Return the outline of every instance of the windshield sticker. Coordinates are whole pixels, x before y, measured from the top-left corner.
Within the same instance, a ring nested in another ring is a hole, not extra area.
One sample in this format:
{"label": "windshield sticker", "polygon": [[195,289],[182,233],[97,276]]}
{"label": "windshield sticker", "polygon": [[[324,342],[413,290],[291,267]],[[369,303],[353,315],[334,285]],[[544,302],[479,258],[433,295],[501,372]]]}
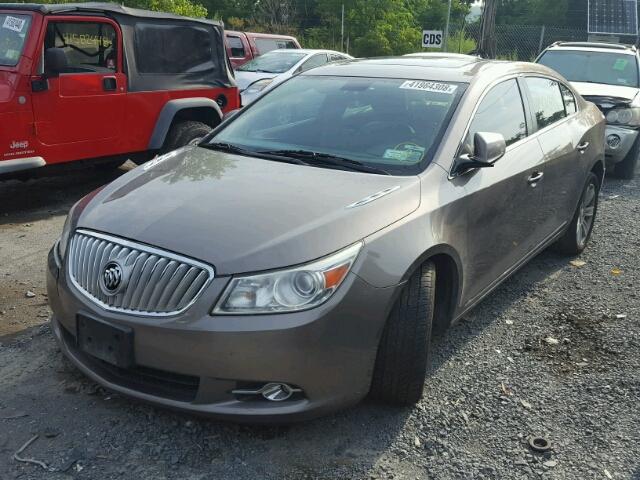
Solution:
{"label": "windshield sticker", "polygon": [[425,148],[412,143],[403,143],[392,149],[387,149],[382,157],[385,159],[394,160],[399,162],[415,164],[420,162],[424,158]]}
{"label": "windshield sticker", "polygon": [[3,28],[11,30],[16,32],[21,33],[26,23],[26,19],[16,18],[18,17],[7,16],[3,24]]}
{"label": "windshield sticker", "polygon": [[624,71],[628,64],[628,60],[620,58],[618,58],[615,62],[613,66],[613,69],[619,71]]}
{"label": "windshield sticker", "polygon": [[457,86],[449,84],[436,82],[426,81],[419,81],[415,80],[413,81],[406,81],[398,88],[405,89],[418,90],[438,93],[442,93],[450,95],[454,94],[457,90]]}

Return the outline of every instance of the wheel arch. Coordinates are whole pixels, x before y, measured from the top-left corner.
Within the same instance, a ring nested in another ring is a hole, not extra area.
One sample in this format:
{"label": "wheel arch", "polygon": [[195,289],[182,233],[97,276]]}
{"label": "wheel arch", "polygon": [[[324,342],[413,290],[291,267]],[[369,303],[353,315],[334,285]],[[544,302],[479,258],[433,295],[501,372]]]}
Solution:
{"label": "wheel arch", "polygon": [[155,126],[149,141],[148,146],[148,150],[157,150],[162,148],[171,127],[176,120],[192,120],[199,121],[213,127],[217,126],[222,120],[223,114],[218,104],[214,100],[204,97],[177,99],[171,100],[164,105],[156,121]]}
{"label": "wheel arch", "polygon": [[436,269],[436,284],[434,316],[434,322],[433,326],[436,332],[442,332],[451,324],[460,301],[463,283],[463,272],[462,263],[456,250],[445,244],[430,248],[417,258],[406,271],[402,279],[404,283],[427,261],[433,262]]}
{"label": "wheel arch", "polygon": [[600,183],[600,186],[602,186],[604,181],[606,170],[604,159],[598,159],[591,168],[590,172],[594,173],[597,176]]}

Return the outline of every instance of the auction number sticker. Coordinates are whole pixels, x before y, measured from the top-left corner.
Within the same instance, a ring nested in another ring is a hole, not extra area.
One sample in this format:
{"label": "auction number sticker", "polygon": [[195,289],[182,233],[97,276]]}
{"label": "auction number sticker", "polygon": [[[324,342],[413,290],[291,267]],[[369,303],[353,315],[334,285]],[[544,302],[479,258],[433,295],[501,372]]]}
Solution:
{"label": "auction number sticker", "polygon": [[425,91],[429,92],[442,93],[451,95],[455,93],[458,86],[445,83],[434,82],[430,81],[408,80],[403,83],[399,88],[404,89],[408,89]]}
{"label": "auction number sticker", "polygon": [[11,30],[20,33],[23,29],[25,25],[26,21],[25,19],[17,18],[18,17],[7,16],[3,24],[3,28]]}

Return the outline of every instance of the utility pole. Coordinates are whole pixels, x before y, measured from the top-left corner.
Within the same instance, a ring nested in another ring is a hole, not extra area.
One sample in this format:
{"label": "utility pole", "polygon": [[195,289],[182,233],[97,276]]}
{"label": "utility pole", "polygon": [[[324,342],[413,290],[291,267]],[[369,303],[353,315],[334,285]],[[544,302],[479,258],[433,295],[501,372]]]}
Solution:
{"label": "utility pole", "polygon": [[444,52],[448,51],[448,46],[449,30],[450,20],[452,5],[452,0],[448,0],[448,5],[446,21],[445,27],[444,38]]}
{"label": "utility pole", "polygon": [[342,3],[341,12],[341,46],[340,51],[344,51],[344,3]]}

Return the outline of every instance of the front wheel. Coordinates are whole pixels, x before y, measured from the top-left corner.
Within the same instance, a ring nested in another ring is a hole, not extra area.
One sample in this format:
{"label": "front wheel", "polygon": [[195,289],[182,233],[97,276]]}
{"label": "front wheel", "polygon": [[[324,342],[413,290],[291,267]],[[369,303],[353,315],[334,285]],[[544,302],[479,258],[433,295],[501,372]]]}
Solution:
{"label": "front wheel", "polygon": [[190,121],[181,121],[173,125],[168,133],[167,138],[163,147],[161,153],[166,153],[187,145],[196,145],[208,134],[212,131],[211,127],[201,122],[188,120]]}
{"label": "front wheel", "polygon": [[396,405],[411,405],[417,403],[422,396],[426,374],[430,364],[430,344],[435,302],[436,270],[434,263],[428,261],[423,264],[410,278],[396,302],[387,321],[379,346],[370,391],[370,395],[373,399]]}
{"label": "front wheel", "polygon": [[577,255],[583,252],[590,238],[595,221],[598,204],[598,198],[600,187],[600,183],[598,178],[594,173],[590,173],[588,177],[584,188],[576,211],[570,225],[564,235],[556,244],[557,250],[561,253],[569,255]]}

